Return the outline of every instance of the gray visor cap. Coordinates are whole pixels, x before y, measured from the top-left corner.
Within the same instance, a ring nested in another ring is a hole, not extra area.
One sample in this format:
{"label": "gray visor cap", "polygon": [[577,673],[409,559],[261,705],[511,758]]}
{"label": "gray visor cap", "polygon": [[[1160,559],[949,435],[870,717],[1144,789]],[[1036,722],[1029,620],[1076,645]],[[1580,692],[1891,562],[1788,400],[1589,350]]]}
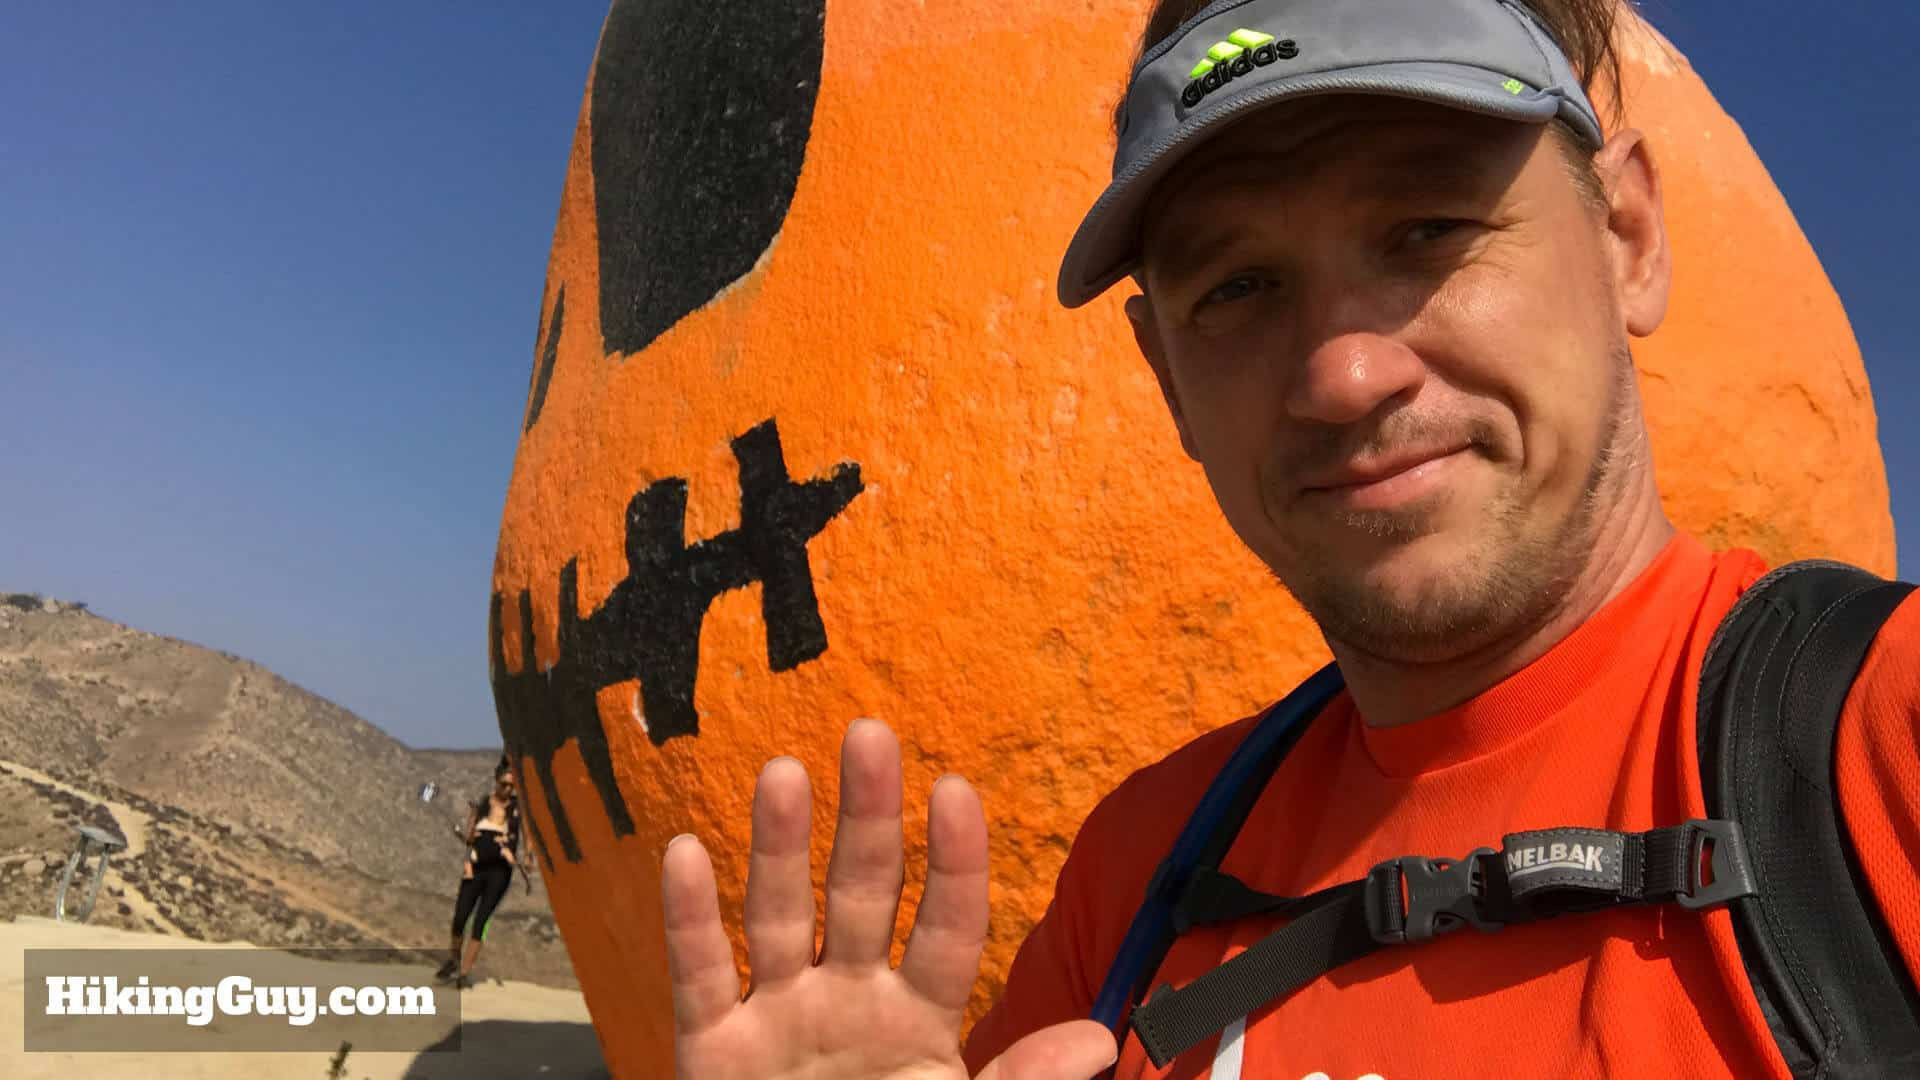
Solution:
{"label": "gray visor cap", "polygon": [[1070,309],[1088,303],[1131,272],[1138,264],[1141,214],[1157,182],[1212,133],[1253,110],[1301,96],[1349,93],[1405,97],[1523,122],[1543,124],[1560,117],[1592,148],[1604,142],[1600,121],[1564,54],[1527,9],[1512,0],[1217,0],[1143,55],[1130,80],[1110,185],[1084,218],[1064,257],[1057,286],[1060,302]]}

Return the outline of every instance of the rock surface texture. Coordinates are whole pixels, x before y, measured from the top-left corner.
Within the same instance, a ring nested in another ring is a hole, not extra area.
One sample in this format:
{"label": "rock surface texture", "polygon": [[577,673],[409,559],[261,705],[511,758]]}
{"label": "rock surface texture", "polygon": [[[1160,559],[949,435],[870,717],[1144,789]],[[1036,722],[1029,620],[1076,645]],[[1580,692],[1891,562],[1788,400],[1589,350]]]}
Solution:
{"label": "rock surface texture", "polygon": [[[910,871],[902,927],[918,895],[927,789],[944,772],[964,773],[981,789],[992,828],[995,917],[973,1016],[996,995],[1015,948],[1041,912],[1080,820],[1122,778],[1194,736],[1262,707],[1327,658],[1315,628],[1235,539],[1187,459],[1119,311],[1125,289],[1072,313],[1053,302],[1056,259],[1109,172],[1110,114],[1145,5],[1121,5],[1099,20],[1058,6],[979,0],[933,4],[615,0],[601,42],[567,172],[494,574],[490,646],[503,734],[518,754],[557,916],[611,1066],[652,1076],[670,1056],[671,1018],[658,896],[658,861],[671,836],[694,830],[714,852],[724,911],[742,903],[753,779],[769,756],[795,754],[815,778],[815,877],[822,875],[835,812],[839,738],[856,716],[884,718],[904,742]],[[1626,121],[1647,131],[1664,172],[1677,282],[1667,326],[1636,350],[1662,488],[1674,519],[1715,546],[1753,546],[1772,560],[1827,554],[1891,573],[1895,550],[1872,401],[1849,323],[1810,246],[1741,132],[1673,47],[1636,21],[1624,29]],[[753,42],[714,27],[753,26]],[[1138,898],[1115,896],[1116,919]]]}

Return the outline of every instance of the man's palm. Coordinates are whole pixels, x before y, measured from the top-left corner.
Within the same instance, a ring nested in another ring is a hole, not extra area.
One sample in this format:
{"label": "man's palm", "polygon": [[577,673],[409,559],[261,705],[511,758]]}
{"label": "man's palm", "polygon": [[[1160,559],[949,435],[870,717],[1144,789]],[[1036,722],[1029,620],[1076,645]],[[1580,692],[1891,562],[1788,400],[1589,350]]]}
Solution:
{"label": "man's palm", "polygon": [[[809,862],[810,794],[805,770],[794,759],[777,759],[762,771],[754,799],[752,851],[743,919],[754,985],[743,1002],[732,949],[721,924],[711,863],[696,839],[681,838],[670,846],[663,863],[664,906],[676,1015],[676,1066],[683,1078],[966,1077],[957,1042],[961,1018],[975,978],[989,918],[986,828],[977,795],[958,777],[943,778],[930,795],[927,882],[900,968],[888,966],[903,873],[899,745],[885,725],[861,720],[850,729],[843,744],[840,813],[827,877],[826,934],[818,958],[814,956],[815,916]],[[1044,1029],[1024,1039],[982,1072],[982,1080],[1083,1080],[1113,1061],[1113,1036],[1099,1024],[1081,1021]]]}

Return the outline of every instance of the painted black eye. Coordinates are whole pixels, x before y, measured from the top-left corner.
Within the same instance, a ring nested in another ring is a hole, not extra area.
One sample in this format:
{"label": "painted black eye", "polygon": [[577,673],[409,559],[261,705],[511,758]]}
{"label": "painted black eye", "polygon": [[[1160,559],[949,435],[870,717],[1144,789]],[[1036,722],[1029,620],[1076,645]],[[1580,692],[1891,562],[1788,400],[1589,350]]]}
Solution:
{"label": "painted black eye", "polygon": [[821,73],[825,0],[614,0],[603,30],[591,86],[591,153],[599,243],[600,320],[607,352],[637,352],[750,270],[773,241],[787,215],[805,155]]}

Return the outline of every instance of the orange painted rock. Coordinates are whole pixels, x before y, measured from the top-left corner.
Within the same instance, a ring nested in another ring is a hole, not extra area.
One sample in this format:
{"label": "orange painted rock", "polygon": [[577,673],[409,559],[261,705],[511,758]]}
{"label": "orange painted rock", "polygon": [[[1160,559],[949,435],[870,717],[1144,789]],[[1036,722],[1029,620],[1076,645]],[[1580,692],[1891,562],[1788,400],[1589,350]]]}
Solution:
{"label": "orange painted rock", "polygon": [[[993,997],[1088,808],[1130,771],[1279,695],[1326,657],[1315,629],[1230,533],[1177,438],[1118,309],[1124,289],[1076,313],[1053,302],[1056,260],[1110,167],[1109,117],[1145,5],[1090,20],[1084,10],[1006,0],[615,2],[604,30],[572,150],[493,580],[492,669],[503,732],[520,763],[554,906],[609,1061],[621,1075],[659,1076],[672,1046],[657,867],[671,836],[697,831],[713,851],[725,911],[740,910],[753,781],[770,755],[794,753],[814,775],[818,877],[832,829],[838,740],[854,717],[879,716],[901,733],[906,763],[910,868],[922,862],[926,792],[940,773],[960,771],[980,787],[993,828],[994,920],[975,1012]],[[1719,544],[1751,544],[1775,560],[1824,552],[1890,572],[1895,552],[1871,399],[1846,319],[1811,250],[1739,131],[1679,57],[1637,32],[1628,53],[1630,118],[1649,130],[1665,173],[1678,283],[1666,329],[1638,349],[1662,485],[1678,523]]]}

